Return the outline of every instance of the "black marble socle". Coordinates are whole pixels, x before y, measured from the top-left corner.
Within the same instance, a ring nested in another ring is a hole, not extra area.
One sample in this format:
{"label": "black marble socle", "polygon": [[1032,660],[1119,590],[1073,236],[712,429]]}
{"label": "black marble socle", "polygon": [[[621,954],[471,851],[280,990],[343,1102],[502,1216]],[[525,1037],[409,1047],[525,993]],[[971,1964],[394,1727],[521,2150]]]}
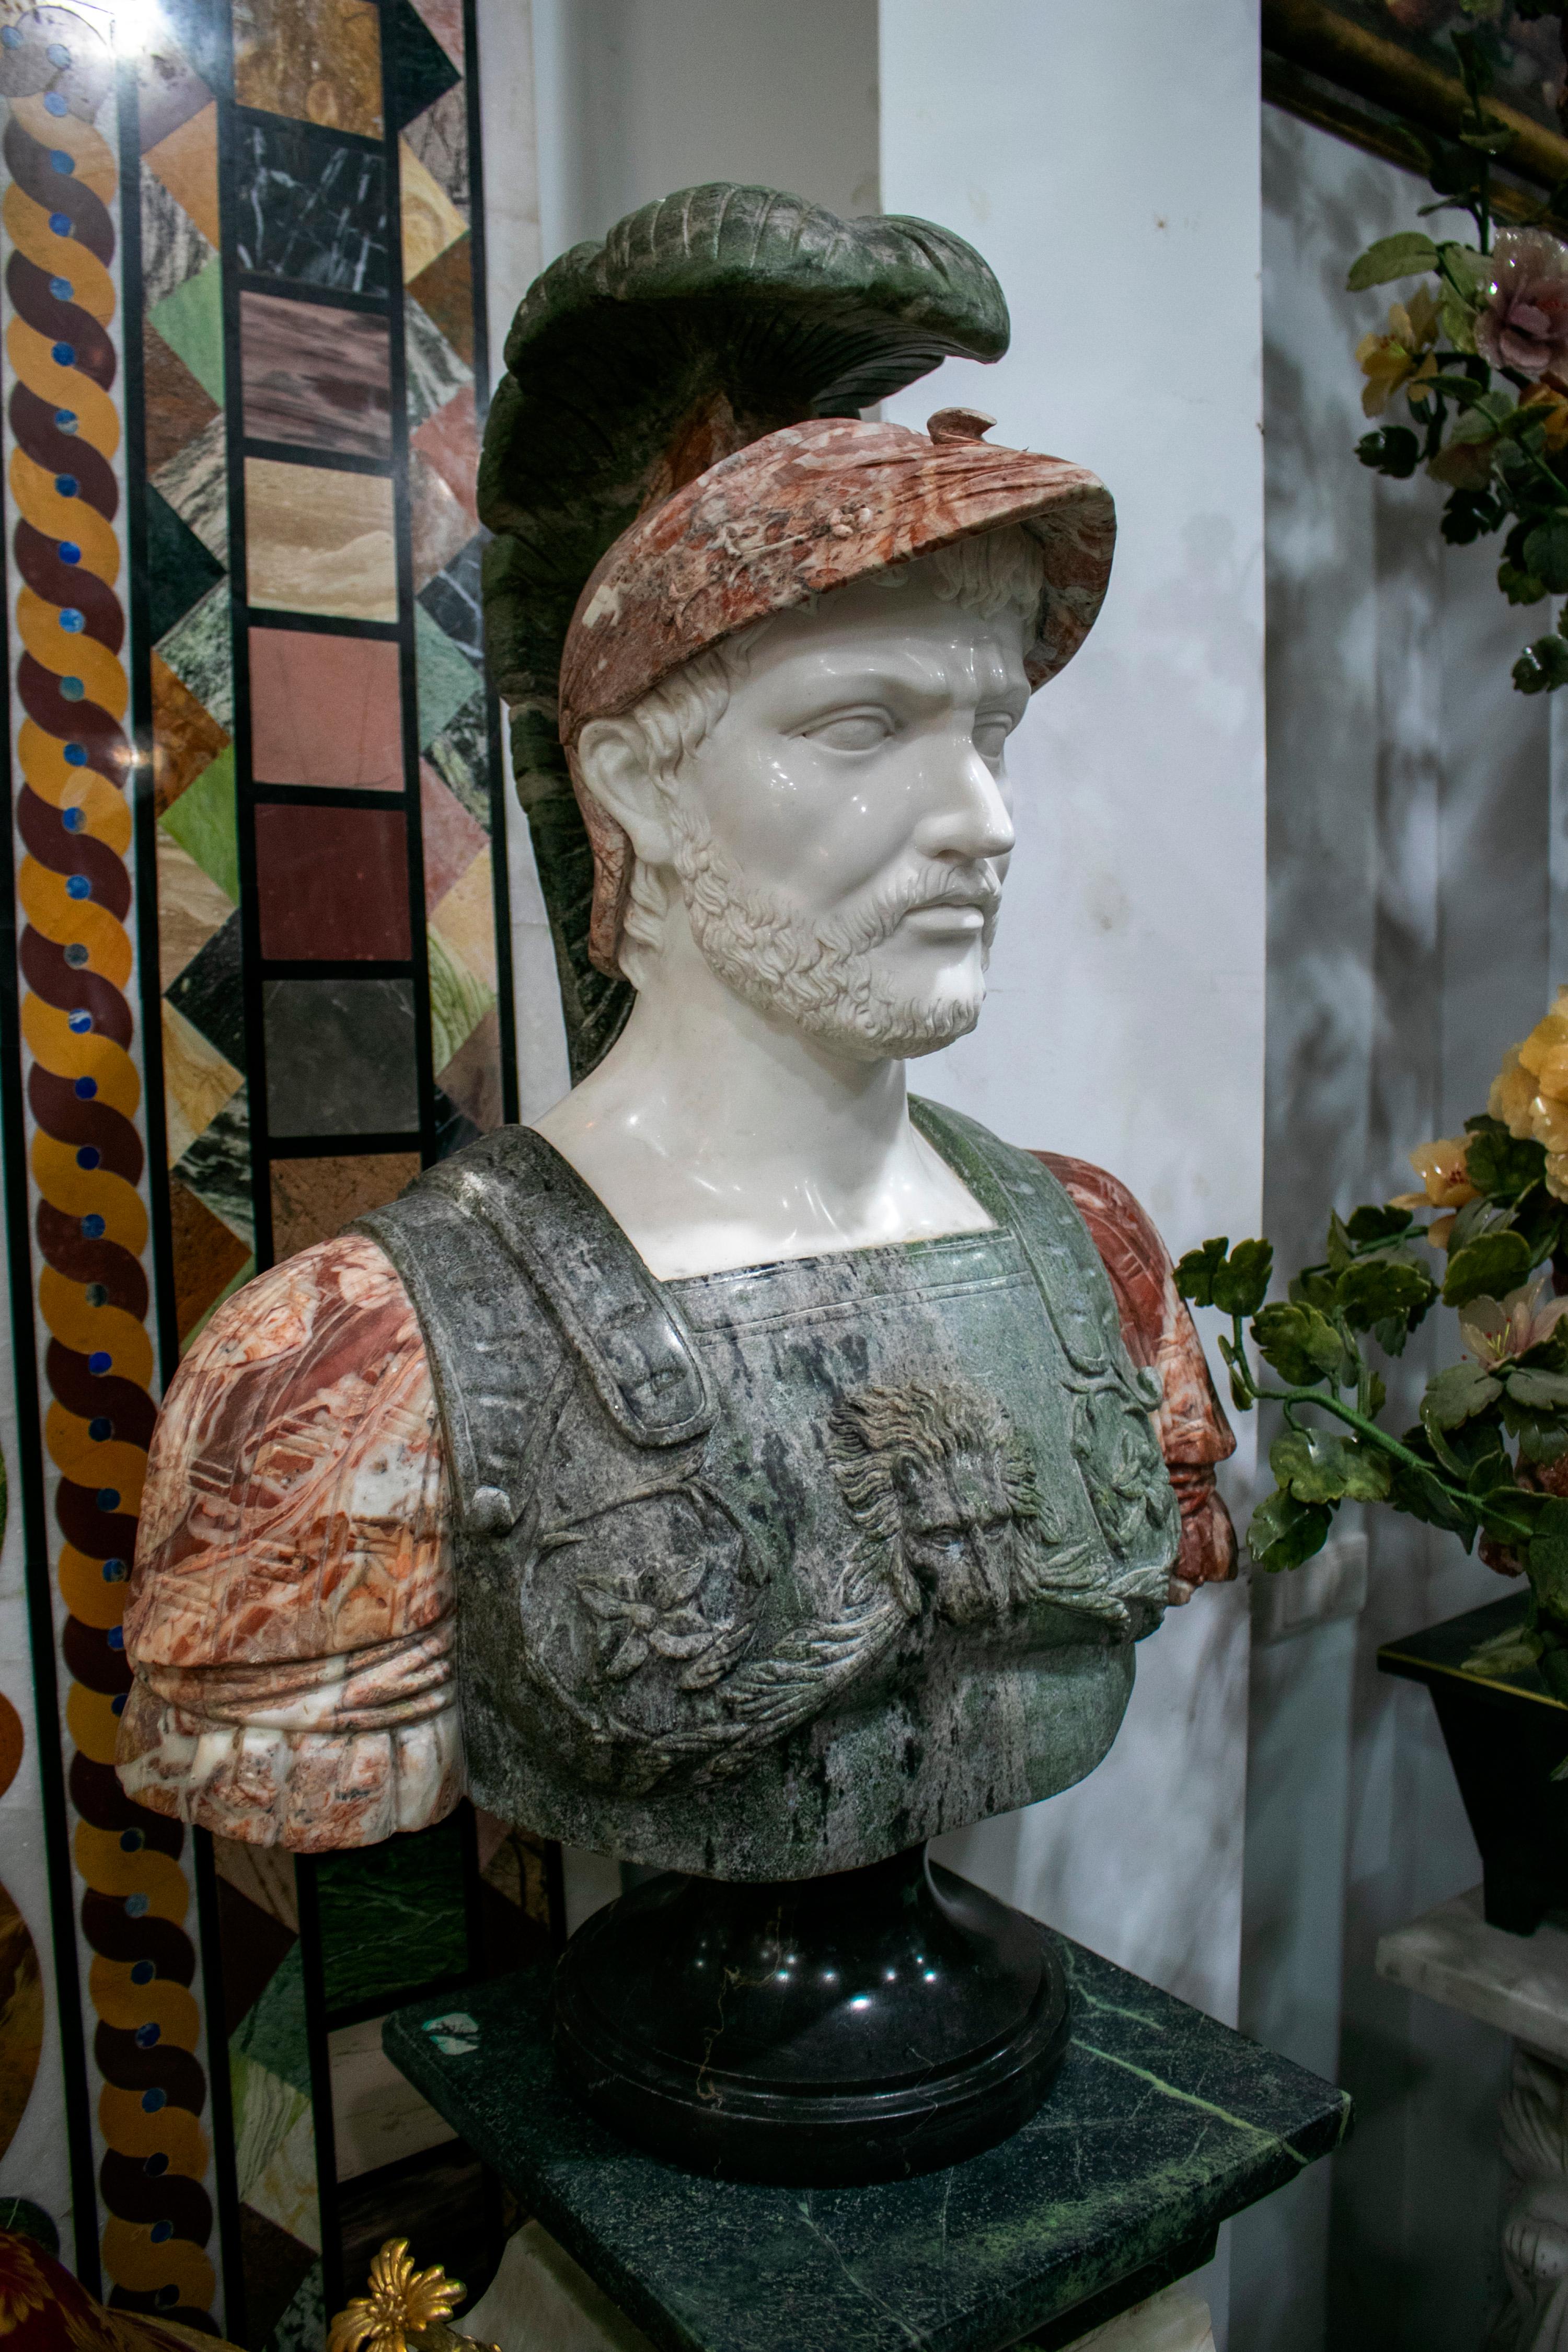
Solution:
{"label": "black marble socle", "polygon": [[1045,2106],[1007,2142],[948,2169],[879,2187],[816,2191],[721,2183],[668,2167],[632,2148],[595,2123],[559,2081],[550,2040],[550,1969],[542,1967],[467,1990],[442,2011],[420,2004],[387,2018],[383,2043],[395,2063],[637,2326],[668,2352],[993,2352],[1022,2341],[1059,2347],[1205,2260],[1220,2221],[1294,2179],[1343,2138],[1351,2105],[1342,2092],[1061,1937],[1057,1941],[1073,1993],[1073,2043]]}

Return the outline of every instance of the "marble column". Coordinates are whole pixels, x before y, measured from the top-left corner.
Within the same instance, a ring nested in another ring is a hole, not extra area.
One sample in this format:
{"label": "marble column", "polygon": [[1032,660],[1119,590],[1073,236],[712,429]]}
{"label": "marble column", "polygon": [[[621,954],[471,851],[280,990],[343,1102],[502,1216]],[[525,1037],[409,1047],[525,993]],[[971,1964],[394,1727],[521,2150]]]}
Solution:
{"label": "marble column", "polygon": [[1488,2339],[1489,2352],[1568,2352],[1568,1932],[1546,1924],[1526,1938],[1487,1925],[1479,1887],[1382,1937],[1375,1956],[1379,1976],[1499,2028],[1514,2038],[1511,2080],[1500,2105],[1500,2147],[1510,2178],[1500,2221],[1501,2261],[1509,2295]]}

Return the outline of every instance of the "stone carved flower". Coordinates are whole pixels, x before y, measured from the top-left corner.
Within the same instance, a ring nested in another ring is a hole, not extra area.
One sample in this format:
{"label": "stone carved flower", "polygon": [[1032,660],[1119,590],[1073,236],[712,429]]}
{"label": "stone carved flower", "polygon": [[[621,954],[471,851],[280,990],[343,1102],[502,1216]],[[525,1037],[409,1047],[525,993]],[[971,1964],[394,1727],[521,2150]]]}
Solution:
{"label": "stone carved flower", "polygon": [[1539,227],[1499,231],[1492,252],[1492,286],[1474,325],[1477,350],[1491,364],[1536,379],[1568,364],[1568,246]]}
{"label": "stone carved flower", "polygon": [[[1425,1143],[1408,1156],[1410,1164],[1422,1181],[1423,1189],[1396,1195],[1391,1205],[1415,1211],[1433,1206],[1453,1213],[1479,1197],[1475,1187],[1469,1182],[1467,1167],[1468,1136],[1462,1135]],[[1445,1246],[1455,1219],[1452,1213],[1434,1220],[1426,1231],[1426,1240],[1434,1246]]]}
{"label": "stone carved flower", "polygon": [[1539,1274],[1531,1283],[1508,1293],[1501,1300],[1480,1297],[1460,1314],[1460,1329],[1464,1344],[1476,1361],[1490,1372],[1515,1361],[1549,1339],[1568,1311],[1568,1297],[1548,1298],[1546,1276]]}
{"label": "stone carved flower", "polygon": [[1382,415],[1395,394],[1404,387],[1414,404],[1422,401],[1421,384],[1438,372],[1430,348],[1436,341],[1439,323],[1439,303],[1429,289],[1423,285],[1407,305],[1396,302],[1389,308],[1387,332],[1363,335],[1356,349],[1356,358],[1367,380],[1362,397],[1363,411],[1370,418]]}
{"label": "stone carved flower", "polygon": [[612,1578],[583,1577],[577,1587],[582,1602],[599,1623],[603,1674],[610,1681],[626,1681],[656,1656],[683,1665],[677,1682],[684,1689],[700,1689],[721,1676],[750,1635],[745,1630],[737,1634],[733,1619],[709,1620],[696,1599],[708,1565],[700,1559],[686,1569],[678,1564],[649,1580],[634,1571]]}
{"label": "stone carved flower", "polygon": [[1568,987],[1560,987],[1552,1009],[1521,1045],[1509,1050],[1489,1096],[1489,1112],[1505,1122],[1513,1137],[1539,1141],[1546,1150],[1544,1179],[1548,1191],[1558,1200],[1568,1201]]}
{"label": "stone carved flower", "polygon": [[1568,445],[1568,396],[1552,381],[1542,381],[1532,384],[1521,399],[1521,407],[1530,410],[1542,425],[1546,447],[1554,454]]}

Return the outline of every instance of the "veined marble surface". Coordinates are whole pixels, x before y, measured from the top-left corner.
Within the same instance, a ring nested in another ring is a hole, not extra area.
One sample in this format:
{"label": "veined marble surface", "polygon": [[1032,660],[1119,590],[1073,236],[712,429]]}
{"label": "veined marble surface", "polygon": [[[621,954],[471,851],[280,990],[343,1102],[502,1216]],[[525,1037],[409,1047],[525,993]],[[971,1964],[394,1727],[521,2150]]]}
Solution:
{"label": "veined marble surface", "polygon": [[1117,2293],[1163,2287],[1194,2270],[1226,2215],[1300,2176],[1341,2140],[1349,2109],[1342,2093],[1062,1937],[1075,2006],[1073,2041],[1057,2084],[1037,2115],[1001,2146],[943,2171],[871,2188],[813,2191],[710,2181],[658,2162],[604,2131],[558,2084],[552,2054],[547,1969],[540,1968],[465,1990],[461,2037],[446,2030],[451,2014],[426,2003],[395,2012],[385,2022],[385,2048],[416,2084],[631,2319],[668,2352],[784,2352],[831,2346],[834,2352],[989,2352],[1040,2330],[1058,2348]]}
{"label": "veined marble surface", "polygon": [[1529,1937],[1486,1924],[1479,1885],[1383,1937],[1376,1947],[1376,1968],[1380,1977],[1465,2011],[1568,2065],[1568,1931],[1544,1923]]}

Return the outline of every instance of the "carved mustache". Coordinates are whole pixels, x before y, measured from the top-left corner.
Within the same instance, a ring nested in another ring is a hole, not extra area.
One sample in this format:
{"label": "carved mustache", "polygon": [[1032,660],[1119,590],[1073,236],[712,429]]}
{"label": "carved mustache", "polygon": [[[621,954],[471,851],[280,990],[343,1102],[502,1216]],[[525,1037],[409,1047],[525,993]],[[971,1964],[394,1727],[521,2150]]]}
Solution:
{"label": "carved mustache", "polygon": [[949,872],[912,874],[875,891],[824,929],[834,945],[856,953],[864,953],[889,940],[908,915],[931,907],[977,907],[983,915],[982,942],[988,952],[1001,903],[1002,885],[989,861],[966,869],[962,876]]}

